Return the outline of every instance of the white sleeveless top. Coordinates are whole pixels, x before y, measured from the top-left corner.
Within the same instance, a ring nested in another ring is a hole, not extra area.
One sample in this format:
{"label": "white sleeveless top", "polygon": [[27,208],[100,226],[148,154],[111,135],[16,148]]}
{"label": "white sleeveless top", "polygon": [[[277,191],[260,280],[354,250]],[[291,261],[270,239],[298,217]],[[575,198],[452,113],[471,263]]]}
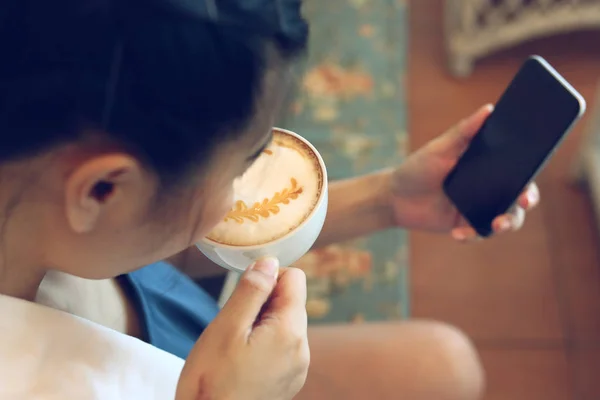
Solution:
{"label": "white sleeveless top", "polygon": [[67,313],[34,303],[0,295],[0,400],[121,400],[151,400],[174,400],[176,385],[185,361],[136,339]]}

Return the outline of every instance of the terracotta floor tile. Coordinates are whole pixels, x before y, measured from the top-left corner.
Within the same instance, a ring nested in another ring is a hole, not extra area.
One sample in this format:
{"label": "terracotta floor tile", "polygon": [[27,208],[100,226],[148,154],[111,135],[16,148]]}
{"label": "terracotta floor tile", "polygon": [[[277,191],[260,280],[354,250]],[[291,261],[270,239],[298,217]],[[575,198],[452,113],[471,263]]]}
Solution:
{"label": "terracotta floor tile", "polygon": [[600,365],[600,347],[594,348],[586,347],[571,351],[570,357],[571,368],[573,376],[575,395],[577,400],[596,400],[600,399],[600,381],[599,377]]}
{"label": "terracotta floor tile", "polygon": [[598,250],[599,241],[596,224],[589,198],[585,190],[574,186],[564,179],[552,177],[543,181],[542,187],[545,197],[543,210],[550,242],[551,259],[555,269],[558,297],[562,305],[562,313],[566,325],[568,340],[579,345],[589,343],[600,343],[600,258]]}
{"label": "terracotta floor tile", "polygon": [[411,281],[412,287],[413,316],[439,319],[455,324],[477,339],[487,340],[502,339],[527,340],[531,339],[548,340],[562,340],[562,332],[558,309],[553,273],[548,255],[547,240],[542,227],[543,221],[541,212],[533,212],[526,226],[520,233],[492,239],[488,242],[465,245],[455,243],[449,238],[414,234],[413,245]]}
{"label": "terracotta floor tile", "polygon": [[482,349],[480,354],[487,374],[487,391],[484,400],[575,400],[572,396],[572,386],[567,359],[564,352],[560,347],[556,349],[527,349],[523,350],[507,349]]}

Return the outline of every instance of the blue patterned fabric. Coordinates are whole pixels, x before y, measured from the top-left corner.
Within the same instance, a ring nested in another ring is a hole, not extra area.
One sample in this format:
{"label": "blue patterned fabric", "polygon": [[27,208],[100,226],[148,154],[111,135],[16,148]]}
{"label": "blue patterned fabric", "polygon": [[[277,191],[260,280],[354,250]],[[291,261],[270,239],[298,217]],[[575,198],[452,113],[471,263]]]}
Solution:
{"label": "blue patterned fabric", "polygon": [[[334,0],[322,1],[308,0],[305,5],[305,13],[311,24],[311,39],[308,59],[299,74],[302,78],[287,111],[279,122],[281,127],[297,132],[311,141],[325,158],[331,180],[349,177],[400,163],[406,153],[407,144],[405,90],[407,35],[407,7],[404,1],[392,0]],[[306,271],[309,281],[308,313],[312,322],[359,322],[365,320],[382,320],[402,318],[408,316],[407,247],[407,234],[401,231],[390,231],[359,240],[310,253],[296,265]]]}

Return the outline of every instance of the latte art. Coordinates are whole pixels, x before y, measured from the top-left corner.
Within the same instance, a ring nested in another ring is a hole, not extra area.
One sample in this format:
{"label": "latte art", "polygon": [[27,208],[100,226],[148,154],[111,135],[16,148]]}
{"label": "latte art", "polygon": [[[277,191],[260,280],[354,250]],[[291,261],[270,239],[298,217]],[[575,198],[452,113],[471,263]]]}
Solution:
{"label": "latte art", "polygon": [[243,225],[246,219],[256,223],[260,222],[260,217],[268,218],[279,213],[281,209],[280,206],[289,204],[291,200],[297,199],[303,192],[303,188],[299,186],[296,178],[290,178],[291,187],[275,193],[271,198],[266,198],[261,202],[256,202],[249,208],[247,204],[242,200],[238,200],[235,206],[226,216],[224,220],[226,222],[230,220],[233,220]]}
{"label": "latte art", "polygon": [[317,204],[323,189],[323,175],[318,159],[309,146],[291,135],[275,130],[272,143],[241,178],[234,181],[234,205],[224,218],[207,237],[214,242],[235,246],[248,246],[264,244],[279,239],[295,229],[307,219]]}

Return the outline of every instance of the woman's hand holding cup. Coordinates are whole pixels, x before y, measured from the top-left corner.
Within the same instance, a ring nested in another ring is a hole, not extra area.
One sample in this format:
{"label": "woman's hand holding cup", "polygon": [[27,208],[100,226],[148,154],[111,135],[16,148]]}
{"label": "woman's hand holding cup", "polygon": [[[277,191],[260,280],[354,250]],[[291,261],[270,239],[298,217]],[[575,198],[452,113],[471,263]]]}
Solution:
{"label": "woman's hand holding cup", "polygon": [[306,292],[306,279],[303,272],[294,268],[279,269],[279,261],[269,258],[257,261],[244,272],[237,287],[217,317],[204,332],[189,355],[181,375],[177,390],[176,400],[222,399],[233,400],[283,400],[292,399],[303,386],[307,375],[310,357],[307,335]]}

